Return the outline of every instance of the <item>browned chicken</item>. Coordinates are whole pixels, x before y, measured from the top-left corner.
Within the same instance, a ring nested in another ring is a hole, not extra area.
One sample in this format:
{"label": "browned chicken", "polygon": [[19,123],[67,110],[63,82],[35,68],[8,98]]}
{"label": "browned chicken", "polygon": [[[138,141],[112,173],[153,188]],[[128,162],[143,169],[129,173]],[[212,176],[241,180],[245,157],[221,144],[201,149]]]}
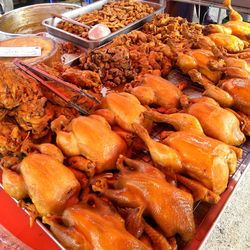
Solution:
{"label": "browned chicken", "polygon": [[174,108],[178,108],[179,104],[180,96],[181,98],[182,92],[175,85],[159,76],[148,74],[144,75],[144,77],[143,75],[134,88],[128,88],[127,90],[132,94],[136,96],[143,105],[147,105],[156,104],[164,108],[169,109]]}
{"label": "browned chicken", "polygon": [[135,123],[141,124],[146,127],[150,127],[151,123],[144,118],[142,114],[146,109],[134,95],[125,92],[117,93],[111,92],[104,98],[101,105],[102,109],[97,110],[96,114],[104,116],[111,125],[115,125],[116,124],[126,131],[133,132],[132,124]]}
{"label": "browned chicken", "polygon": [[229,15],[229,21],[224,24],[224,26],[230,29],[231,29],[233,35],[237,36],[242,39],[248,41],[249,41],[250,29],[250,24],[246,22],[243,22],[243,19],[241,15],[232,8],[231,4],[231,0],[225,0],[224,3],[225,6],[230,10]]}
{"label": "browned chicken", "polygon": [[33,153],[24,158],[24,159],[21,163],[20,171],[21,169],[21,174],[24,180],[25,186],[32,201],[40,215],[44,216],[52,214],[58,214],[62,213],[64,209],[68,206],[77,202],[77,197],[80,190],[80,185],[72,172],[68,169],[59,161],[53,156],[42,154]]}
{"label": "browned chicken", "polygon": [[250,25],[248,22],[244,22],[242,17],[238,12],[233,9],[231,4],[231,0],[224,0],[224,4],[229,10],[229,21],[222,25],[216,24],[208,25],[204,30],[205,34],[209,34],[214,33],[219,34],[217,33],[226,34],[233,34],[233,35],[238,37],[243,40],[248,41],[249,41],[250,29]]}
{"label": "browned chicken", "polygon": [[152,159],[155,164],[163,170],[163,172],[178,172],[182,171],[182,167],[181,160],[178,154],[174,149],[152,139],[148,133],[148,131],[142,126],[138,124],[134,123],[133,125],[135,133],[143,140],[147,147],[150,153]]}
{"label": "browned chicken", "polygon": [[229,175],[235,172],[237,164],[237,159],[241,157],[242,151],[241,149],[229,146],[219,141],[206,136],[184,131],[174,132],[167,137],[163,142],[177,151],[183,165],[183,172],[187,174],[201,183],[206,187],[217,194],[221,194],[225,190],[227,186]]}
{"label": "browned chicken", "polygon": [[100,89],[101,87],[101,80],[99,74],[95,72],[87,70],[80,70],[73,68],[70,67],[63,72],[62,77],[65,80],[81,87],[86,89],[95,88]]}
{"label": "browned chicken", "polygon": [[45,222],[50,225],[50,229],[55,236],[63,245],[67,249],[74,250],[78,249],[91,250],[129,250],[133,249],[140,250],[150,250],[151,248],[131,235],[126,229],[124,220],[120,216],[113,207],[93,194],[85,198],[85,201],[82,202],[65,210],[60,220],[57,218],[50,217],[44,218]]}
{"label": "browned chicken", "polygon": [[246,114],[246,115],[250,115],[250,79],[241,79],[234,78],[230,79],[227,79],[223,81],[219,84],[219,87],[225,91],[230,94],[233,99],[233,107],[234,107],[238,110]]}
{"label": "browned chicken", "polygon": [[232,145],[238,146],[244,143],[246,139],[243,133],[241,132],[240,123],[236,116],[231,112],[225,109],[221,108],[217,102],[210,98],[204,97],[202,98],[192,99],[190,104],[186,110],[190,114],[196,117],[199,121],[206,135],[219,140],[227,144]]}
{"label": "browned chicken", "polygon": [[70,162],[75,166],[74,162],[78,165],[79,159],[81,162],[81,170],[88,170],[91,166],[95,165],[95,172],[98,173],[105,171],[105,170],[114,169],[116,161],[119,155],[126,152],[126,144],[124,140],[117,134],[113,131],[107,121],[102,117],[98,115],[92,115],[85,117],[81,116],[72,120],[69,124],[62,129],[62,126],[66,125],[67,121],[62,116],[52,122],[52,129],[56,131],[57,135],[56,140],[57,144],[61,149],[65,155],[70,156],[82,156],[74,159]]}
{"label": "browned chicken", "polygon": [[203,76],[209,80],[214,83],[217,83],[221,78],[221,72],[217,71],[210,70],[209,66],[209,62],[216,59],[212,51],[207,49],[194,49],[196,50],[191,50],[184,54],[179,54],[178,57],[177,61],[177,65],[183,72],[184,73],[190,75],[190,71],[193,70],[197,70]]}
{"label": "browned chicken", "polygon": [[93,189],[100,192],[103,195],[112,201],[120,207],[139,208],[139,213],[136,220],[132,220],[130,226],[137,225],[140,218],[145,215],[152,217],[162,231],[165,237],[171,237],[176,234],[180,234],[183,240],[187,241],[191,239],[195,231],[195,228],[193,214],[193,200],[190,194],[170,184],[166,181],[163,173],[154,167],[142,161],[132,160],[122,156],[118,161],[118,167],[120,171],[118,177],[113,185],[115,189],[107,188],[107,185],[103,185],[104,180],[100,179],[93,185]]}
{"label": "browned chicken", "polygon": [[228,52],[233,53],[243,51],[245,44],[241,39],[236,36],[228,34],[218,33],[214,33],[209,35],[209,38],[213,40],[218,47],[221,47],[227,50]]}

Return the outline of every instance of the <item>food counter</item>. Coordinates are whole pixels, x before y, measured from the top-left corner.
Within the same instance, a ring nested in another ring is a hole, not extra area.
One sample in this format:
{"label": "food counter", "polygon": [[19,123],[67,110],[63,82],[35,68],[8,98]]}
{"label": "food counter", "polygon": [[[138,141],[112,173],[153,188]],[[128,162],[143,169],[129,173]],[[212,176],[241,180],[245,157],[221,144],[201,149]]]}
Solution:
{"label": "food counter", "polygon": [[[181,17],[172,17],[163,12],[164,5],[135,0],[118,1],[102,1],[83,8],[72,6],[74,10],[65,13],[59,8],[57,13],[44,13],[48,19],[37,21],[46,27],[30,33],[34,24],[25,24],[24,30],[20,25],[16,33],[1,31],[3,38],[0,42],[0,127],[0,153],[1,189],[0,196],[3,206],[0,216],[0,243],[14,248],[21,243],[15,236],[24,242],[22,249],[87,249],[167,249],[213,249],[236,246],[243,250],[248,244],[248,239],[244,234],[242,242],[235,242],[236,236],[224,236],[226,226],[234,225],[236,212],[243,213],[247,220],[249,203],[246,196],[248,188],[250,153],[250,122],[249,41],[250,27],[232,7],[229,0],[223,2],[230,11],[228,22],[222,25],[203,25],[192,23]],[[49,8],[53,5],[38,5],[33,8],[39,12],[39,8]],[[17,226],[13,220],[21,221]],[[245,232],[250,228],[243,226]]]}

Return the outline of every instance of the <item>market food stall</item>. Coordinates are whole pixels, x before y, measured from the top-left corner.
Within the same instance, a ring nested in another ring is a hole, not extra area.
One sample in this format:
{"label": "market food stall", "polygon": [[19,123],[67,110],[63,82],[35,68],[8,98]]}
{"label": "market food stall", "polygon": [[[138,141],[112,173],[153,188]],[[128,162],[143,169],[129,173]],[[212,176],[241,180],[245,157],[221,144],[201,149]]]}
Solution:
{"label": "market food stall", "polygon": [[[188,22],[185,18],[170,16],[164,12],[165,6],[160,3],[133,0],[113,1],[101,0],[85,7],[64,4],[38,5],[21,8],[5,14],[0,21],[1,36],[0,47],[0,150],[1,180],[0,247],[19,249],[158,249],[197,249],[203,246],[249,167],[250,104],[249,59],[250,24],[243,21],[241,15],[233,9],[229,0],[224,1],[224,7],[229,9],[229,21],[224,24],[202,25]],[[4,20],[10,19],[13,23],[23,17],[22,13],[31,13],[11,28]]]}

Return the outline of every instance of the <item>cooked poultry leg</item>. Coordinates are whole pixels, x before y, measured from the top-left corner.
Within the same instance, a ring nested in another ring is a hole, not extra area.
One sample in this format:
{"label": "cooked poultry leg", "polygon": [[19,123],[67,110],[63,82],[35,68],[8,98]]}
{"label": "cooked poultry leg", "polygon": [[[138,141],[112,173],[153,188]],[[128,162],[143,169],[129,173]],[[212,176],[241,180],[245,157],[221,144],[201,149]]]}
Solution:
{"label": "cooked poultry leg", "polygon": [[166,114],[162,114],[155,111],[146,111],[145,113],[144,111],[144,116],[154,121],[155,122],[161,122],[166,123],[171,125],[178,131],[188,131],[199,134],[204,135],[203,130],[201,125],[199,121],[195,116],[183,113]]}
{"label": "cooked poultry leg", "polygon": [[178,172],[182,170],[182,166],[180,158],[177,152],[173,149],[163,144],[152,139],[145,128],[138,124],[134,123],[133,126],[135,132],[145,143],[149,150],[151,157],[155,164],[162,168],[163,172],[164,171]]}

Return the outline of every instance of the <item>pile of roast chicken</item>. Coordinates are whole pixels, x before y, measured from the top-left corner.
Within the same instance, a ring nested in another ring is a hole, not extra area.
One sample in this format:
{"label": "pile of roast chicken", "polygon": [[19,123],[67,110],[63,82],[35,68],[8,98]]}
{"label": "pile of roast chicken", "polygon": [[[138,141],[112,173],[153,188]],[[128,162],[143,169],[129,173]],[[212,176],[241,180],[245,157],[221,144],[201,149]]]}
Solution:
{"label": "pile of roast chicken", "polygon": [[[109,47],[98,49],[82,56],[80,65],[73,67],[58,64],[53,68],[43,65],[38,66],[44,70],[84,89],[100,100],[100,105],[87,98],[81,97],[67,89],[50,82],[72,100],[86,109],[91,115],[83,116],[73,109],[65,102],[21,71],[0,65],[0,111],[1,115],[0,128],[0,149],[3,187],[8,194],[19,201],[19,205],[27,209],[30,213],[32,219],[39,217],[49,226],[52,233],[66,249],[101,249],[105,250],[118,249],[125,250],[138,249],[174,250],[183,243],[187,244],[195,234],[195,224],[193,211],[195,202],[217,203],[226,188],[230,177],[236,170],[237,162],[242,156],[241,146],[250,134],[250,99],[249,60],[250,24],[244,22],[239,14],[232,9],[230,1],[224,1],[230,12],[230,21],[223,25],[211,25],[200,28],[179,18],[175,19],[165,14],[157,17],[142,30],[118,37]],[[110,88],[110,81],[120,85],[118,89]],[[195,96],[188,94],[192,88],[199,90]],[[94,67],[98,60],[103,62],[103,68]],[[112,75],[119,73],[122,80],[112,79]],[[123,73],[132,70],[134,74],[123,77]],[[162,39],[161,33],[168,29],[167,35]],[[108,68],[111,62],[114,68]],[[105,60],[106,56],[113,61]]]}

